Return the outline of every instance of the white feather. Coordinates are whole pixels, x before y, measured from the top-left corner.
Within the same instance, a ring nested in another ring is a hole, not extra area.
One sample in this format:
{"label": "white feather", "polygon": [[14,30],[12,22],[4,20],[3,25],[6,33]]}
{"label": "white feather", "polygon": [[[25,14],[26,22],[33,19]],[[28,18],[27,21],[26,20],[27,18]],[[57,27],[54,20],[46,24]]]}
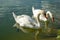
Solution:
{"label": "white feather", "polygon": [[24,15],[16,16],[13,12],[13,16],[16,22],[22,27],[34,28],[36,29],[40,28],[40,25],[34,20],[29,16],[28,15]]}

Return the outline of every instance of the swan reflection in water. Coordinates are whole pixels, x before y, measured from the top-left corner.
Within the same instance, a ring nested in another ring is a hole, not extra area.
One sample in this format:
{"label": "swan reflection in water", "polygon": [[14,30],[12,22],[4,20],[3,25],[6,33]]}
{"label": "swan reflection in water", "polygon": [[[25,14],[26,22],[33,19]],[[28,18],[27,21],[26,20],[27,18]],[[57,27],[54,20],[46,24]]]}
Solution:
{"label": "swan reflection in water", "polygon": [[[13,26],[14,28],[16,28],[17,32],[21,31],[25,33],[35,33],[38,34],[38,33],[41,33],[38,35],[37,36],[35,36],[35,40],[38,40],[38,39],[40,40],[40,39],[42,40],[40,37],[42,37],[44,40],[49,40],[50,38],[51,40],[56,40],[56,35],[58,37],[56,33],[57,31],[56,30],[51,30],[56,32],[52,32],[52,34],[51,35],[48,34],[48,36],[49,38],[45,37],[47,33],[44,34],[44,32],[42,33],[42,29],[40,30],[40,32],[37,31],[37,29],[31,29],[31,28],[28,28],[26,27],[24,28],[24,27],[20,27],[19,24],[15,23]],[[38,36],[39,36],[39,39]],[[39,35],[40,35],[40,36]],[[42,35],[42,36],[41,36]],[[46,39],[47,38],[47,39]]]}

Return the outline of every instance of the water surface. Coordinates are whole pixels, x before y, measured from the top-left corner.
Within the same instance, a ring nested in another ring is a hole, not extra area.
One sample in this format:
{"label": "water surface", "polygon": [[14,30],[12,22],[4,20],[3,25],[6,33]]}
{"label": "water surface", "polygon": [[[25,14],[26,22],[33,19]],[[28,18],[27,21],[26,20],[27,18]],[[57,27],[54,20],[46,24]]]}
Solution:
{"label": "water surface", "polygon": [[[15,23],[14,18],[13,20],[12,12],[15,12],[16,15],[26,14],[27,15],[32,16],[32,10],[31,9],[33,5],[35,8],[45,9],[47,12],[47,10],[51,11],[54,15],[56,21],[55,22],[53,26],[57,28],[60,28],[60,24],[59,26],[60,22],[59,23],[60,17],[59,19],[60,15],[60,0],[0,0],[0,40],[34,40],[33,36],[34,38],[34,34],[31,33],[27,34],[23,33],[22,31],[18,32],[17,33],[15,28],[13,28],[13,26]],[[51,37],[47,38],[38,38],[41,40],[56,40],[56,38],[54,37]]]}

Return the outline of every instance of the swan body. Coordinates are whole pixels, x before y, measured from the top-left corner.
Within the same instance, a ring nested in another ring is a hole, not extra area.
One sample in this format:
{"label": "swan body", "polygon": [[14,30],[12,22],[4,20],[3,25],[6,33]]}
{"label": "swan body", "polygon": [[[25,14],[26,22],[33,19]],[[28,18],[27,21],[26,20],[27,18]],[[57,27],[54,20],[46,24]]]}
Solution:
{"label": "swan body", "polygon": [[40,23],[38,23],[33,19],[29,16],[27,15],[22,15],[16,16],[13,11],[13,16],[16,22],[17,23],[21,26],[19,27],[25,27],[37,29],[40,28]]}

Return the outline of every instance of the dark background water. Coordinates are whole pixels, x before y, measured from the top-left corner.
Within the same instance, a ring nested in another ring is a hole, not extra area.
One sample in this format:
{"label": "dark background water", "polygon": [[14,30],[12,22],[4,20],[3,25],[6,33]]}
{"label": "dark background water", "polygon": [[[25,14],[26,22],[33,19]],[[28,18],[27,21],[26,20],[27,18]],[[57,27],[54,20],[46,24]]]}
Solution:
{"label": "dark background water", "polygon": [[[55,22],[53,26],[57,27],[55,28],[60,28],[60,17],[59,19],[60,15],[60,0],[0,0],[0,40],[33,40],[33,34],[29,33],[31,34],[26,34],[21,31],[20,32],[16,32],[16,31],[13,27],[13,26],[15,23],[14,18],[13,20],[12,12],[16,12],[14,13],[18,15],[24,14],[32,16],[32,9],[31,11],[33,5],[36,9],[37,8],[43,9],[51,11],[54,15],[56,21]],[[44,39],[40,39],[43,40],[57,40],[54,38],[46,38]]]}

